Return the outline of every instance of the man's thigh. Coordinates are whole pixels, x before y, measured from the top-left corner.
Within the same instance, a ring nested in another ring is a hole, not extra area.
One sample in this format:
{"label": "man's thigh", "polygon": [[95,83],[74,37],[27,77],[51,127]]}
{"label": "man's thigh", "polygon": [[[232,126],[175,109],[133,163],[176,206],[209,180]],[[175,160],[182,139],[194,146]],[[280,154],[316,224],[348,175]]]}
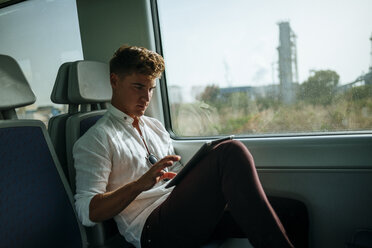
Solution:
{"label": "man's thigh", "polygon": [[224,147],[218,147],[213,150],[191,171],[185,177],[175,188],[170,195],[150,216],[145,227],[150,230],[143,232],[150,236],[156,235],[152,238],[158,240],[153,242],[163,242],[167,241],[172,243],[178,247],[192,247],[207,241],[211,236],[224,213],[226,202],[222,192],[220,169],[218,167],[219,157]]}

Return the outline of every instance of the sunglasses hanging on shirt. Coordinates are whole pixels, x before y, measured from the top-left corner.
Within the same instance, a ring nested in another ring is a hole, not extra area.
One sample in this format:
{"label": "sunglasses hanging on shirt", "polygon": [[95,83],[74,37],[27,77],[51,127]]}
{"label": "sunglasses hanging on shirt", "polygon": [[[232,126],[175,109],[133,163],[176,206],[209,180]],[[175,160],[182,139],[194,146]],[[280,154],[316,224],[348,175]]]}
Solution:
{"label": "sunglasses hanging on shirt", "polygon": [[153,166],[158,160],[158,158],[153,154],[149,154],[147,158],[147,159]]}

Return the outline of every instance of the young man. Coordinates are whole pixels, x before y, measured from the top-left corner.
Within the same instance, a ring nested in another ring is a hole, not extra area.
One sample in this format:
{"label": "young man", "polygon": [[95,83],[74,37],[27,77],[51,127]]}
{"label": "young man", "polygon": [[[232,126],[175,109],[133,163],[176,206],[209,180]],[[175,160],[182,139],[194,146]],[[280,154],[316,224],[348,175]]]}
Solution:
{"label": "young man", "polygon": [[[74,146],[74,156],[76,172],[76,209],[83,224],[87,226],[112,218],[116,220],[120,232],[126,239],[137,247],[198,247],[209,239],[218,227],[222,226],[222,232],[228,236],[245,235],[255,247],[292,247],[278,218],[268,202],[259,180],[251,154],[243,144],[237,141],[224,142],[214,148],[178,186],[166,190],[164,178],[173,178],[182,167],[179,156],[175,155],[170,137],[160,122],[144,115],[156,86],[156,79],[160,77],[164,69],[164,62],[161,56],[144,48],[136,47],[122,46],[116,52],[110,62],[110,79],[113,92],[110,109]],[[231,214],[233,221],[221,226],[221,221]],[[150,163],[154,157],[160,158],[155,164]]]}

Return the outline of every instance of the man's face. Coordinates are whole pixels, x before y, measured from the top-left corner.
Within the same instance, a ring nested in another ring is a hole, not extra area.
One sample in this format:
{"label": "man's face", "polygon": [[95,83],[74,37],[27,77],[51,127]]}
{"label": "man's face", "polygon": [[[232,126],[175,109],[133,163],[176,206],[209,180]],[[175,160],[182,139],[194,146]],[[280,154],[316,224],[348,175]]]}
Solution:
{"label": "man's face", "polygon": [[152,97],[153,91],[156,86],[156,79],[152,78],[148,76],[136,73],[129,75],[120,77],[116,74],[112,73],[110,77],[111,83],[113,89],[113,93],[112,104],[120,110],[132,117],[139,117],[143,115],[149,104]]}

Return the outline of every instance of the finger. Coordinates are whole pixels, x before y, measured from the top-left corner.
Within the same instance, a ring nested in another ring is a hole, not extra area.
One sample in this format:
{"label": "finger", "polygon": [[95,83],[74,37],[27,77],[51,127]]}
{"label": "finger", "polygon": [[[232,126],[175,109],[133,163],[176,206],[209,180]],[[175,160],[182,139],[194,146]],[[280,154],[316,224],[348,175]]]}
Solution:
{"label": "finger", "polygon": [[162,170],[158,172],[158,176],[159,178],[163,177],[166,172],[163,170]]}
{"label": "finger", "polygon": [[152,169],[156,171],[160,171],[167,167],[171,166],[173,165],[173,161],[159,161],[159,162],[153,165]]}
{"label": "finger", "polygon": [[178,173],[170,172],[165,172],[160,178],[160,180],[166,179],[170,179],[174,178],[177,174]]}
{"label": "finger", "polygon": [[157,168],[155,169],[160,169],[160,170],[166,167],[168,167],[174,164],[172,163],[178,161],[182,158],[180,156],[176,155],[170,155],[168,156],[167,156],[163,158],[153,166]]}
{"label": "finger", "polygon": [[175,162],[180,160],[182,158],[178,155],[167,155],[169,156],[165,156],[162,160],[169,160]]}

